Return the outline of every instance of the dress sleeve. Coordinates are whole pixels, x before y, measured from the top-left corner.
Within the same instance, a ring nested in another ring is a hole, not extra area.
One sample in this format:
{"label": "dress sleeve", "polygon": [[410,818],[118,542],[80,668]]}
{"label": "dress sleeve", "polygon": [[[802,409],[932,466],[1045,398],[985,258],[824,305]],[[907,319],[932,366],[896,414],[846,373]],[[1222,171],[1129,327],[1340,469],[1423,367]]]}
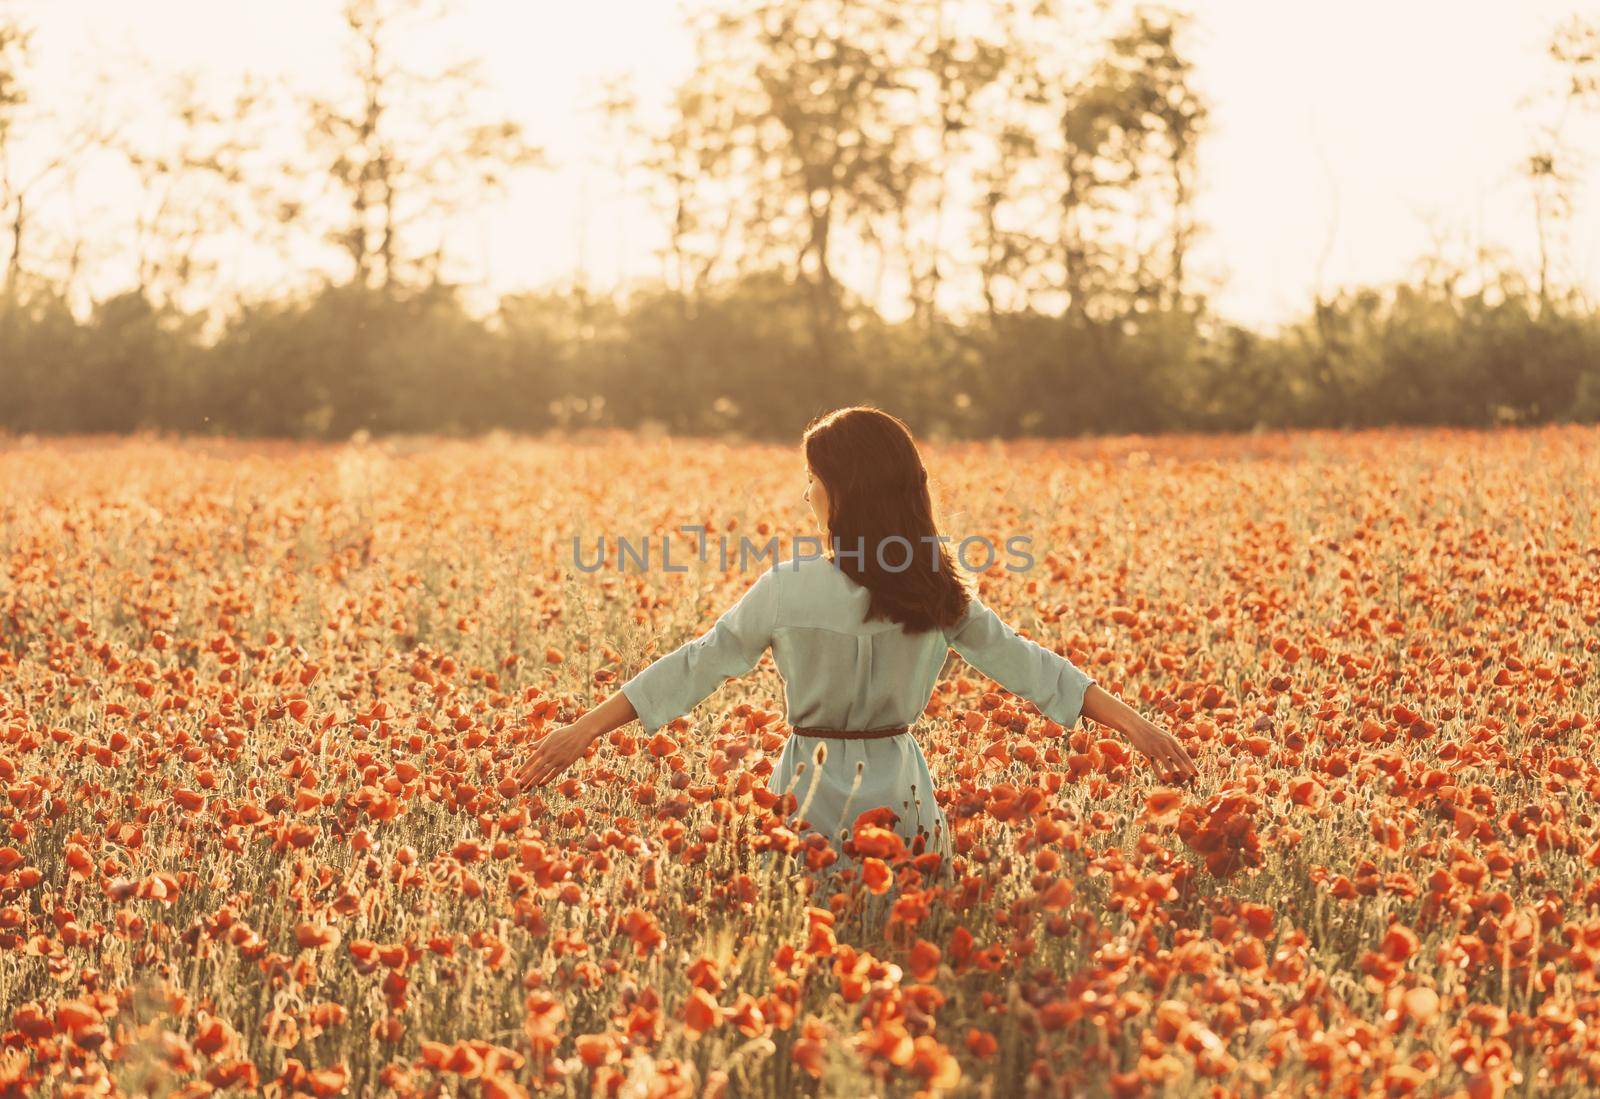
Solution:
{"label": "dress sleeve", "polygon": [[777,570],[768,568],[732,607],[727,610],[707,632],[654,661],[619,687],[629,700],[648,734],[689,712],[725,682],[753,669],[771,643],[777,617]]}
{"label": "dress sleeve", "polygon": [[968,610],[949,636],[950,644],[969,664],[1014,694],[1032,701],[1046,717],[1069,729],[1078,722],[1086,692],[1096,681],[1066,658],[1019,635],[973,593]]}

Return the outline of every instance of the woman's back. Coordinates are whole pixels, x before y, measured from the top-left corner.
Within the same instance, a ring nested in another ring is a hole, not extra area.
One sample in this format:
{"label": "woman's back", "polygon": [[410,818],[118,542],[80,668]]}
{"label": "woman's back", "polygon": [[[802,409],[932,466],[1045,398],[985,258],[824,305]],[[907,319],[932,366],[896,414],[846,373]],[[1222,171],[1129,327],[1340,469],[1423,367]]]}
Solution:
{"label": "woman's back", "polygon": [[794,726],[857,730],[913,724],[927,704],[949,649],[947,638],[938,629],[909,634],[893,621],[865,620],[870,593],[826,558],[812,558],[777,566],[777,603],[771,649],[784,683],[787,719]]}

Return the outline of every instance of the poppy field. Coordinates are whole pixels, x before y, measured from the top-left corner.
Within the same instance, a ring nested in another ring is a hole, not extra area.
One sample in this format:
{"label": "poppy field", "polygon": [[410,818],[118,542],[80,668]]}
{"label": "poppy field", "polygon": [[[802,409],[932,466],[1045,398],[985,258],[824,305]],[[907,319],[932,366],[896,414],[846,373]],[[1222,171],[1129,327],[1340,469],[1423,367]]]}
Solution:
{"label": "poppy field", "polygon": [[[882,816],[863,819],[848,843],[861,874],[823,875],[837,853],[784,812],[793,804],[766,786],[788,728],[772,657],[651,738],[624,725],[551,786],[524,792],[510,776],[540,735],[598,703],[634,671],[709,627],[755,577],[696,557],[693,527],[758,544],[812,533],[799,447],[633,436],[360,441],[339,445],[131,439],[0,439],[0,1096],[596,1096],[646,1099],[1231,1095],[1584,1096],[1600,1086],[1600,430],[1563,426],[1498,432],[1404,430],[924,445],[943,530],[953,537],[1030,538],[1032,569],[985,571],[979,590],[1003,618],[1178,735],[1203,774],[1168,787],[1109,730],[1085,720],[1065,730],[952,656],[918,731],[953,829],[954,863],[908,853]],[[576,569],[573,537],[670,542],[674,567]]]}

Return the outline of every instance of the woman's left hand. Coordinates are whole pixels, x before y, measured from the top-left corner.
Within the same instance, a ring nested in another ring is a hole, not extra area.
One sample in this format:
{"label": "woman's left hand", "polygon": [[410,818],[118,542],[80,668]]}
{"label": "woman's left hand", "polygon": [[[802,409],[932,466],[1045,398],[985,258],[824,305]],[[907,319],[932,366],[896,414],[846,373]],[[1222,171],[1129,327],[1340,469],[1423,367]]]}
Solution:
{"label": "woman's left hand", "polygon": [[516,779],[519,786],[525,789],[532,785],[543,786],[558,776],[582,756],[595,737],[588,727],[579,721],[552,731],[537,743],[530,758],[516,771]]}

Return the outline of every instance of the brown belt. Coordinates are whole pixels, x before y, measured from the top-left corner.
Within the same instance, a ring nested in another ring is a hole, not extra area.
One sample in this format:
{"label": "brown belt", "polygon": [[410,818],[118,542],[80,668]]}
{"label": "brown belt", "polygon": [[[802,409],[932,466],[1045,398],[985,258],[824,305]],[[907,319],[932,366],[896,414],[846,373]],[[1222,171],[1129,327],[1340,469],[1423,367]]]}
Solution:
{"label": "brown belt", "polygon": [[853,740],[886,738],[910,732],[912,725],[896,725],[863,730],[851,730],[793,726],[793,734],[810,737],[833,739],[849,739]]}

